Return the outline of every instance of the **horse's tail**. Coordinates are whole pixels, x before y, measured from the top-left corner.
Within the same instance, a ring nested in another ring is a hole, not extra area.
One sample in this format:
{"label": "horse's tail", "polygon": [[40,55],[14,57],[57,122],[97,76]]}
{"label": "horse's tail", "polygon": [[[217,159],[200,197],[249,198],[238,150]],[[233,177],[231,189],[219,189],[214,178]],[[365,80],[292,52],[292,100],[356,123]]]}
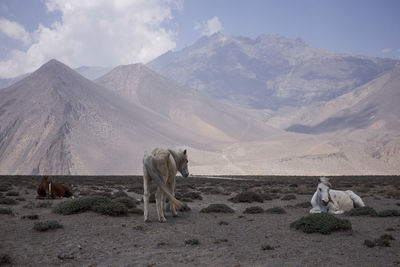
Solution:
{"label": "horse's tail", "polygon": [[352,191],[351,190],[347,190],[346,192],[353,201],[354,208],[355,207],[364,207],[365,205],[361,198],[356,194]]}
{"label": "horse's tail", "polygon": [[159,187],[164,192],[171,202],[173,204],[179,209],[183,207],[183,203],[175,198],[168,187],[167,186],[162,179],[161,176],[160,172],[156,166],[157,166],[156,161],[156,159],[152,157],[149,157],[144,160],[144,166],[147,172],[151,178],[155,180],[156,183]]}

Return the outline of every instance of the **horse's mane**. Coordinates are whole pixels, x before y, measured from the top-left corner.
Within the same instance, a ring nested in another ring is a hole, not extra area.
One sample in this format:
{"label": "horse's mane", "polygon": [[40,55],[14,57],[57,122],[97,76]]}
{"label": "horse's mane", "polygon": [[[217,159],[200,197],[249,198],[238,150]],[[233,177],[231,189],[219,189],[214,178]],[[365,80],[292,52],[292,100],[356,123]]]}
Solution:
{"label": "horse's mane", "polygon": [[329,182],[329,178],[325,177],[321,177],[320,176],[319,181],[329,187],[331,187],[331,183]]}

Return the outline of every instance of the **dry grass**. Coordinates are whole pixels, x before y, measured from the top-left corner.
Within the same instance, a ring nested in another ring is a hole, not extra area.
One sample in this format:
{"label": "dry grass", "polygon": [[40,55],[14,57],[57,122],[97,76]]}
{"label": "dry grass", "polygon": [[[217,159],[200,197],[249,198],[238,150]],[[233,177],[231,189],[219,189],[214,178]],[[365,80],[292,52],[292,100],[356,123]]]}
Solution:
{"label": "dry grass", "polygon": [[255,202],[260,202],[262,203],[264,199],[263,200],[263,196],[257,193],[248,191],[246,191],[236,195],[235,197],[228,199],[230,201],[235,203],[242,202],[250,203]]}

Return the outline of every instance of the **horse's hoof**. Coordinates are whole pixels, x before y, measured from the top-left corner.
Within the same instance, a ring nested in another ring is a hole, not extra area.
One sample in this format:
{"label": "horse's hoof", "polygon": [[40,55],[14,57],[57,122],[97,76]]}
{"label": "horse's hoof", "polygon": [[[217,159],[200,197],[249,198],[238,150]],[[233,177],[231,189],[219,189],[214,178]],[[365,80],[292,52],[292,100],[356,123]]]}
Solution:
{"label": "horse's hoof", "polygon": [[178,217],[179,216],[177,212],[176,214],[172,214],[173,217]]}
{"label": "horse's hoof", "polygon": [[166,222],[167,221],[166,218],[162,217],[164,218],[159,219],[159,222],[162,223]]}
{"label": "horse's hoof", "polygon": [[144,222],[149,223],[147,222],[151,222],[150,219],[146,218],[148,219],[144,219]]}

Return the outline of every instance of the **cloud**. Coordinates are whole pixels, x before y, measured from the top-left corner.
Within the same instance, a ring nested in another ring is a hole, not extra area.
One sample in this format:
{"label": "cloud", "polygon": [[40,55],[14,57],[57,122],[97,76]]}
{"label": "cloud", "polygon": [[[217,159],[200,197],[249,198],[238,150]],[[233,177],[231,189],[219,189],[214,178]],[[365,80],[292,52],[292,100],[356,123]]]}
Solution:
{"label": "cloud", "polygon": [[391,53],[392,51],[392,49],[388,48],[386,48],[382,50],[382,53]]}
{"label": "cloud", "polygon": [[176,44],[174,40],[176,33],[167,29],[165,25],[172,19],[172,11],[181,8],[181,0],[116,0],[112,1],[106,0],[87,1],[77,0],[66,1],[62,0],[47,0],[46,5],[49,12],[57,11],[61,13],[61,19],[49,27],[40,25],[32,35],[34,40],[26,51],[14,50],[7,61],[0,61],[0,77],[11,77],[33,71],[45,62],[54,57],[72,67],[86,65],[113,66],[141,62],[145,63],[167,51],[175,48]]}
{"label": "cloud", "polygon": [[223,27],[218,17],[216,16],[213,17],[206,22],[200,23],[202,24],[197,24],[195,27],[196,30],[201,30],[201,34],[209,36],[215,33],[219,32],[223,30]]}
{"label": "cloud", "polygon": [[29,33],[27,32],[23,26],[16,22],[14,22],[4,18],[0,18],[0,31],[2,32],[7,36],[13,39],[19,40],[23,42],[23,43],[27,45],[31,42],[31,38]]}

